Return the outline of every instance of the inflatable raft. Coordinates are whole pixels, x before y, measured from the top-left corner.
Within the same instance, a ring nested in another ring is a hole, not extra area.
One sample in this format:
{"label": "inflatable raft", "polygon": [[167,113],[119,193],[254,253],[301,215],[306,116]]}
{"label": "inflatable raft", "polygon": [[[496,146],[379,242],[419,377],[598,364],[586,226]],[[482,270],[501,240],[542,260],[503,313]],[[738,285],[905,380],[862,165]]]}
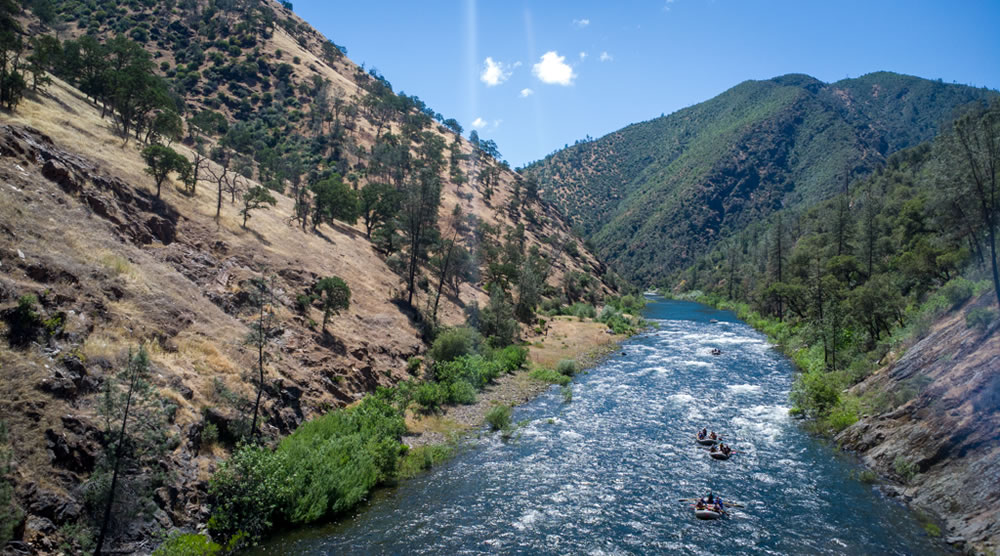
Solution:
{"label": "inflatable raft", "polygon": [[719,460],[723,460],[723,461],[727,460],[731,457],[732,453],[726,454],[721,451],[717,451],[713,452],[709,452],[709,455],[713,458]]}

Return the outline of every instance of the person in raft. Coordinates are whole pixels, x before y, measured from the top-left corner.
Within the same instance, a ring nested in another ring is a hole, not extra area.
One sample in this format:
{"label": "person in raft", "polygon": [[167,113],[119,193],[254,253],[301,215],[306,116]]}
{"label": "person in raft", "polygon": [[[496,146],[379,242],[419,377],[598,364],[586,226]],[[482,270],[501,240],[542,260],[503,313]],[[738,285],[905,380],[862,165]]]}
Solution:
{"label": "person in raft", "polygon": [[704,428],[697,435],[699,440],[704,439],[706,439],[705,438],[707,434],[707,430],[708,429]]}
{"label": "person in raft", "polygon": [[714,440],[718,438],[715,432],[713,430],[709,435],[709,439]]}
{"label": "person in raft", "polygon": [[729,456],[732,450],[730,446],[720,443],[720,450],[724,455]]}
{"label": "person in raft", "polygon": [[719,451],[719,449],[720,449],[718,445],[713,444],[710,448],[710,452],[713,453],[715,453]]}

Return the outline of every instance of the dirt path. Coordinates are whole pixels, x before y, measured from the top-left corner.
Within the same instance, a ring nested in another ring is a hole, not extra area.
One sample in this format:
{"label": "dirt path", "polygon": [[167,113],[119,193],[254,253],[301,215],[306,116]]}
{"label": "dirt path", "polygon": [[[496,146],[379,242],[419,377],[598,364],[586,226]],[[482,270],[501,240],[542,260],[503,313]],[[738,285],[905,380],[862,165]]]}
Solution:
{"label": "dirt path", "polygon": [[426,416],[408,412],[406,421],[409,434],[402,439],[410,447],[431,444],[440,444],[460,439],[462,435],[481,426],[489,409],[497,404],[518,405],[529,401],[551,387],[551,384],[530,378],[531,369],[541,367],[553,369],[561,359],[575,359],[579,369],[588,368],[615,349],[626,336],[609,334],[605,325],[592,321],[580,322],[576,317],[554,317],[550,320],[547,334],[526,337],[529,342],[529,368],[501,377],[478,394],[476,403],[469,405],[445,406],[440,413]]}

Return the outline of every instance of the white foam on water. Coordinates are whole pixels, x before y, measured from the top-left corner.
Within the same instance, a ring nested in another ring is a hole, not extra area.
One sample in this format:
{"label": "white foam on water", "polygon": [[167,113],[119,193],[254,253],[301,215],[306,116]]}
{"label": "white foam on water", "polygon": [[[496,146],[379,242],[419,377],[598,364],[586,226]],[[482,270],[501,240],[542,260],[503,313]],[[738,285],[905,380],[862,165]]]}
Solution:
{"label": "white foam on water", "polygon": [[584,436],[574,431],[565,430],[560,432],[560,436],[569,440],[573,441],[577,441],[582,439]]}
{"label": "white foam on water", "polygon": [[677,404],[687,404],[691,403],[695,401],[695,399],[692,395],[684,393],[679,394],[675,394],[667,397],[667,399]]}
{"label": "white foam on water", "polygon": [[760,390],[760,385],[742,384],[738,384],[736,385],[727,385],[726,388],[735,393],[741,393],[756,392]]}
{"label": "white foam on water", "polygon": [[695,360],[684,360],[683,364],[694,367],[698,367],[707,368],[713,367],[713,364],[708,362]]}
{"label": "white foam on water", "polygon": [[534,523],[543,515],[539,511],[532,509],[526,513],[517,521],[513,523],[514,527],[520,530],[524,530],[534,525]]}
{"label": "white foam on water", "polygon": [[656,366],[654,367],[650,367],[646,370],[649,372],[654,372],[662,374],[666,374],[671,372],[670,370],[665,367],[660,366]]}

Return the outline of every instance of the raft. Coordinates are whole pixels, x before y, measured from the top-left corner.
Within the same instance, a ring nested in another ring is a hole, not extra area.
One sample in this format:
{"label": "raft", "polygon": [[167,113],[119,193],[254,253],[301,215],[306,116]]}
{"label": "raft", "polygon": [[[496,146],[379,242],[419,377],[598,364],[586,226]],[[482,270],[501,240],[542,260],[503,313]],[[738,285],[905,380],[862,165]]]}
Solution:
{"label": "raft", "polygon": [[718,439],[704,438],[698,438],[696,435],[696,442],[701,445],[708,446],[714,445],[714,444],[718,443]]}
{"label": "raft", "polygon": [[709,455],[713,458],[719,460],[723,460],[723,461],[727,460],[731,457],[732,453],[726,454],[720,451],[714,452],[709,452]]}
{"label": "raft", "polygon": [[713,509],[708,508],[698,509],[696,507],[694,511],[696,518],[703,520],[713,520],[721,518],[724,514]]}

